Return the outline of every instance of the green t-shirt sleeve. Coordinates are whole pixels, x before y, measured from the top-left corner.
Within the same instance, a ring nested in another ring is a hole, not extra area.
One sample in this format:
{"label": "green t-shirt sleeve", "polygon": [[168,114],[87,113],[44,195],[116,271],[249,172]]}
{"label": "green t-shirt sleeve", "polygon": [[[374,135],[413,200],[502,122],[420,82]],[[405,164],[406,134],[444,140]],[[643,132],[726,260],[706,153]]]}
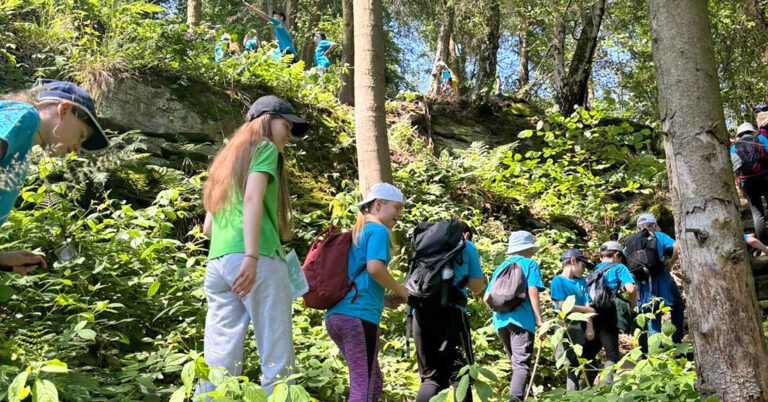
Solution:
{"label": "green t-shirt sleeve", "polygon": [[278,152],[274,144],[264,139],[257,147],[252,154],[249,173],[262,172],[269,174],[270,178],[269,177],[270,182],[275,179],[277,174]]}

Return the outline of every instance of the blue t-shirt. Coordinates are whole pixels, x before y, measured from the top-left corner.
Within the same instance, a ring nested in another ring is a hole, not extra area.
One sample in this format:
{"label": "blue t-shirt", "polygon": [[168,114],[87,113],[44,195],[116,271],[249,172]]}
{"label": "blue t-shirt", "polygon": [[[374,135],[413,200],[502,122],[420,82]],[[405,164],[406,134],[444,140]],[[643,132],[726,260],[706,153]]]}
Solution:
{"label": "blue t-shirt", "polygon": [[[761,145],[762,144],[766,149],[768,152],[768,138],[767,138],[762,135],[755,135],[755,136]],[[730,153],[731,155],[735,154],[735,144],[732,144],[730,148]]]}
{"label": "blue t-shirt", "polygon": [[245,46],[244,45],[246,51],[256,51],[257,47],[258,47],[258,43],[256,38],[253,38],[246,41]]}
{"label": "blue t-shirt", "polygon": [[[659,275],[650,278],[650,285],[648,280],[638,283],[638,304],[641,305],[650,301],[654,296],[663,298],[666,305],[671,306],[674,302],[672,286],[676,286],[672,277],[665,266]],[[657,240],[657,246],[659,258],[663,260],[665,251],[672,249],[675,242],[671,237],[664,233],[656,230],[654,234]]]}
{"label": "blue t-shirt", "polygon": [[274,18],[269,19],[273,26],[273,30],[278,43],[278,53],[281,54],[285,53],[287,51],[291,53],[296,57],[297,53],[294,48],[291,37],[285,25],[279,20]]}
{"label": "blue t-shirt", "polygon": [[[622,288],[628,284],[634,284],[635,282],[627,267],[622,264],[616,264],[607,269],[604,275],[604,284],[610,289],[615,291],[620,287]],[[595,266],[595,271],[600,269],[611,263],[607,262],[601,262]]]}
{"label": "blue t-shirt", "polygon": [[322,40],[318,42],[315,50],[313,63],[315,67],[330,67],[330,62],[327,56],[323,55],[333,44],[333,42],[326,40]]}
{"label": "blue t-shirt", "polygon": [[14,205],[27,174],[27,155],[33,145],[33,137],[40,123],[40,117],[33,105],[27,103],[14,101],[0,101],[0,141],[4,141],[6,150],[0,161],[0,225],[5,221]]}
{"label": "blue t-shirt", "polygon": [[[529,332],[535,333],[536,324],[536,320],[529,297],[522,304],[512,311],[503,313],[493,312],[492,317],[492,321],[495,331],[512,324]],[[522,268],[523,274],[526,280],[528,287],[536,287],[539,291],[543,291],[544,287],[541,280],[539,265],[534,260],[517,255],[512,255],[500,265],[496,268],[485,291],[489,292],[497,276],[503,269],[508,264],[514,261]]]}
{"label": "blue t-shirt", "polygon": [[562,275],[556,275],[553,279],[550,285],[550,295],[554,305],[555,310],[558,310],[557,301],[561,301],[563,302],[570,296],[575,296],[575,305],[579,306],[583,306],[591,301],[587,288],[586,282],[584,278],[576,278],[570,279]]}
{"label": "blue t-shirt", "polygon": [[219,62],[225,57],[227,49],[228,49],[228,42],[224,41],[221,41],[216,44],[214,54],[214,58],[215,62]]}
{"label": "blue t-shirt", "polygon": [[451,75],[449,71],[447,70],[443,70],[441,75],[439,78],[439,83],[442,84],[450,80],[451,79]]}
{"label": "blue t-shirt", "polygon": [[[453,284],[456,285],[466,277],[470,279],[483,278],[483,273],[480,264],[478,252],[474,244],[470,241],[465,241],[465,247],[462,253],[462,264],[454,266],[454,279]],[[466,296],[467,293],[466,286],[460,290]],[[466,308],[459,307],[463,310]]]}
{"label": "blue t-shirt", "polygon": [[[378,325],[383,308],[384,288],[371,277],[366,268],[355,279],[357,290],[357,297],[353,304],[352,299],[355,295],[355,290],[351,289],[344,298],[326,312],[325,317],[335,314],[340,314],[361,319]],[[350,280],[361,267],[366,265],[368,261],[377,260],[383,261],[386,266],[390,261],[389,233],[386,227],[380,224],[368,221],[358,239],[358,246],[352,245],[349,252],[347,267],[348,271],[348,280]]]}

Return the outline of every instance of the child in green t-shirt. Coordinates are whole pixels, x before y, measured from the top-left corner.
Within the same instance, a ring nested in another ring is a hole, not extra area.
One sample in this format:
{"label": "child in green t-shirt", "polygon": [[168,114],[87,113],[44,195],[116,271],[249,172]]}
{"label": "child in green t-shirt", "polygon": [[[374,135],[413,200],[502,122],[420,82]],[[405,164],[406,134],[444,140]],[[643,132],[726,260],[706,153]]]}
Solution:
{"label": "child in green t-shirt", "polygon": [[[215,158],[209,169],[209,176],[203,190],[203,200],[207,213],[203,231],[211,237],[206,276],[204,287],[208,301],[204,340],[205,362],[211,367],[223,367],[236,376],[242,372],[244,342],[249,322],[253,323],[254,336],[262,365],[262,387],[270,394],[277,381],[288,378],[294,365],[291,320],[291,295],[289,279],[280,237],[289,238],[291,230],[288,215],[290,207],[282,156],[284,145],[293,137],[303,136],[307,129],[307,122],[294,114],[290,105],[275,96],[264,96],[253,103],[247,115],[247,122],[241,126]],[[213,384],[202,382],[196,391],[199,396],[214,390]]]}

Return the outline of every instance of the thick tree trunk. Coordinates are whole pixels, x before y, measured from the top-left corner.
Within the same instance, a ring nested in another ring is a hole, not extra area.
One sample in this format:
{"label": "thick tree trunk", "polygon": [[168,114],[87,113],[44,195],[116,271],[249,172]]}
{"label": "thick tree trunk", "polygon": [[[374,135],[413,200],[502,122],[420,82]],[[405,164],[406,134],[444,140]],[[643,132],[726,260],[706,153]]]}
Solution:
{"label": "thick tree trunk", "polygon": [[486,26],[484,39],[482,41],[478,62],[477,75],[475,80],[474,93],[475,98],[484,98],[490,95],[490,91],[494,83],[497,63],[497,54],[499,46],[500,32],[500,7],[499,0],[490,0],[488,9],[485,15],[485,22]]}
{"label": "thick tree trunk", "polygon": [[591,73],[593,57],[597,46],[600,27],[605,9],[605,0],[597,0],[589,9],[582,14],[582,25],[580,34],[569,66],[567,78],[561,81],[560,86],[556,87],[556,100],[562,112],[566,114],[570,113],[575,106],[586,106],[587,90]]}
{"label": "thick tree trunk", "polygon": [[435,58],[429,87],[427,95],[436,95],[439,91],[439,79],[436,67],[438,62],[448,63],[450,55],[450,42],[453,31],[454,17],[454,4],[453,0],[444,0],[442,6],[442,18],[437,40],[436,47]]}
{"label": "thick tree trunk", "polygon": [[725,123],[709,27],[707,3],[701,0],[649,0],[649,17],[662,127],[666,133],[665,146],[677,237],[688,298],[687,311],[694,349],[699,391],[704,399],[713,395],[724,401],[768,401],[768,349],[760,324],[761,320],[747,254],[745,250],[738,211],[739,201],[734,187],[728,148],[729,141]]}
{"label": "thick tree trunk", "polygon": [[187,0],[187,23],[190,29],[195,28],[199,26],[201,21],[202,7],[202,0]]}
{"label": "thick tree trunk", "polygon": [[385,89],[384,36],[382,12],[382,0],[354,0],[354,7],[355,105],[355,129],[360,188],[364,195],[372,185],[381,182],[392,182],[392,173],[390,161],[385,114]]}
{"label": "thick tree trunk", "polygon": [[342,49],[341,66],[347,65],[348,72],[341,74],[341,85],[339,97],[340,102],[354,107],[354,39],[354,21],[353,0],[342,0],[343,35],[342,38]]}

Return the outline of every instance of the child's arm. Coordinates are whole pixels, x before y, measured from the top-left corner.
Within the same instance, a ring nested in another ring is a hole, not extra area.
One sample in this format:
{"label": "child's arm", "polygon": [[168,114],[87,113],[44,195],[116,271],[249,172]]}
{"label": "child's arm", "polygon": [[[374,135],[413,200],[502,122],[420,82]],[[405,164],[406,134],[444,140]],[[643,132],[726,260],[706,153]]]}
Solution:
{"label": "child's arm", "polygon": [[[595,312],[594,308],[590,307],[586,304],[582,306],[576,305],[572,306],[571,312],[588,313],[595,313]],[[564,302],[564,301],[557,300],[556,302],[558,307],[558,309],[562,310],[562,306]]]}
{"label": "child's arm", "polygon": [[627,292],[629,296],[629,300],[630,306],[633,310],[637,304],[637,289],[634,283],[627,283],[624,288]]}
{"label": "child's arm", "polygon": [[211,234],[212,219],[212,215],[210,212],[206,212],[206,214],[203,225],[203,234],[208,237],[210,238]]}
{"label": "child's arm", "polygon": [[245,257],[242,262],[239,270],[232,283],[232,292],[239,297],[243,298],[250,292],[255,280],[257,264],[259,257],[259,236],[263,211],[263,200],[268,182],[268,173],[262,172],[253,172],[248,175],[244,192],[242,209],[243,213],[243,234]]}
{"label": "child's arm", "polygon": [[768,255],[768,247],[765,246],[759,239],[754,236],[751,235],[747,237],[746,242],[748,245],[762,252],[767,255]]}
{"label": "child's arm", "polygon": [[592,318],[589,318],[587,322],[585,334],[586,339],[590,341],[594,339],[595,336]]}
{"label": "child's arm", "polygon": [[533,312],[535,317],[537,326],[542,326],[542,320],[540,310],[540,304],[539,289],[535,286],[530,286],[528,290],[529,295]]}
{"label": "child's arm", "polygon": [[271,19],[268,15],[258,8],[248,3],[244,0],[243,0],[244,6],[255,13],[260,17],[268,21]]}
{"label": "child's arm", "polygon": [[331,45],[323,54],[324,56],[328,56],[338,45],[338,44],[334,42],[333,41]]}
{"label": "child's arm", "polygon": [[393,279],[382,260],[369,260],[366,265],[366,269],[371,276],[378,284],[387,289],[394,292],[399,297],[404,300],[407,300],[408,296],[407,290]]}

